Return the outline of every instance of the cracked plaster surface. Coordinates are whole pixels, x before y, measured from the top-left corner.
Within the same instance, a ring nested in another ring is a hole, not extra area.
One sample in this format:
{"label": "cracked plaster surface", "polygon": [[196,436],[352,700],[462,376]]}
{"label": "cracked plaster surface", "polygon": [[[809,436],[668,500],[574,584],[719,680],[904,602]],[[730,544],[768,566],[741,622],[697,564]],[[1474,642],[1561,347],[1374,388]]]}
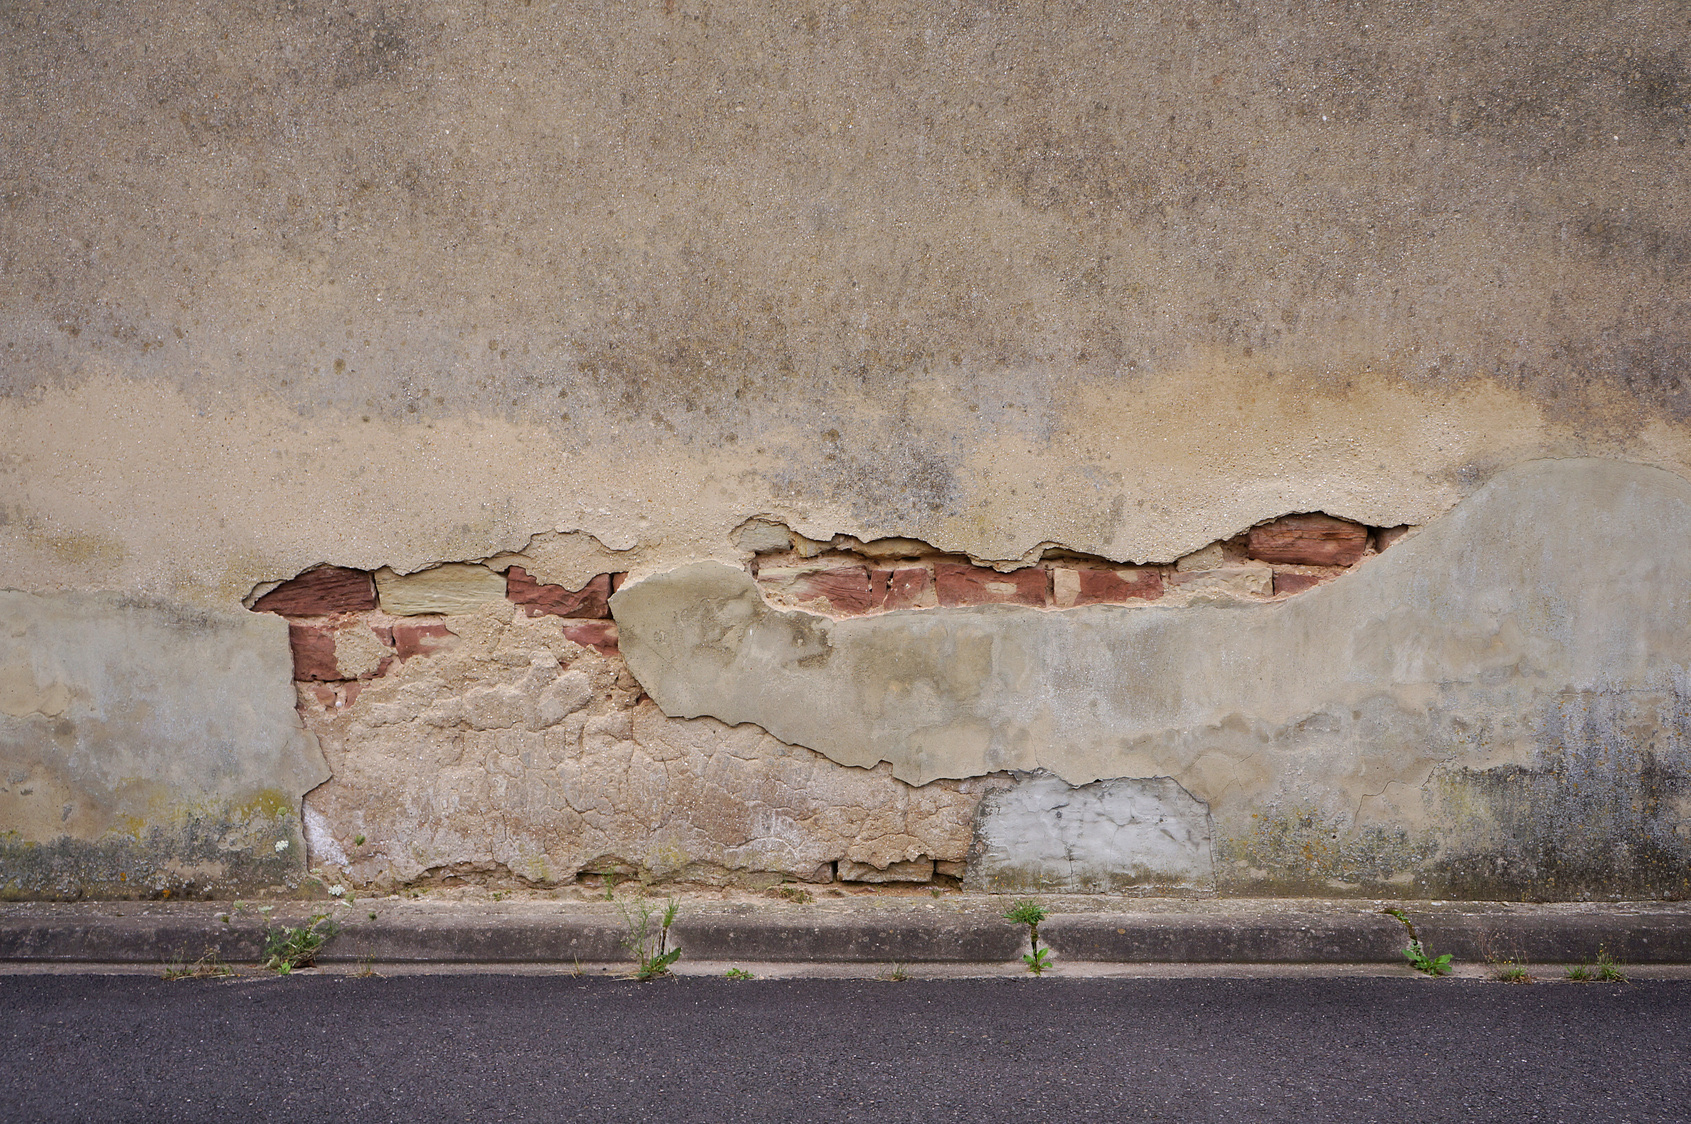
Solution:
{"label": "cracked plaster surface", "polygon": [[[1427,783],[1436,776],[1536,769],[1577,750],[1682,771],[1690,748],[1682,720],[1691,637],[1691,482],[1658,469],[1612,461],[1575,459],[1529,463],[1503,472],[1457,508],[1350,575],[1279,604],[1179,608],[1092,606],[1053,612],[1006,606],[924,610],[837,621],[766,605],[748,575],[704,562],[626,586],[611,600],[629,667],[667,714],[758,723],[782,739],[861,768],[889,762],[895,775],[916,784],[1010,770],[1048,770],[1074,785],[1114,777],[1171,777],[1211,808],[1221,834],[1246,840],[1272,808],[1313,809],[1343,830],[1369,826],[1406,834],[1509,835],[1509,826],[1439,804]],[[1573,737],[1566,715],[1590,710],[1627,711],[1625,736]]]}
{"label": "cracked plaster surface", "polygon": [[987,783],[947,782],[916,789],[892,778],[888,769],[844,769],[809,750],[790,746],[754,728],[666,718],[642,693],[620,662],[565,640],[558,617],[529,618],[510,604],[439,618],[459,638],[430,654],[414,656],[353,692],[300,684],[300,707],[322,744],[334,776],[305,800],[314,864],[339,868],[358,885],[395,885],[436,874],[543,884],[567,883],[584,871],[720,882],[748,874],[827,881],[837,860],[878,868],[918,860],[961,861],[967,852],[972,814]]}

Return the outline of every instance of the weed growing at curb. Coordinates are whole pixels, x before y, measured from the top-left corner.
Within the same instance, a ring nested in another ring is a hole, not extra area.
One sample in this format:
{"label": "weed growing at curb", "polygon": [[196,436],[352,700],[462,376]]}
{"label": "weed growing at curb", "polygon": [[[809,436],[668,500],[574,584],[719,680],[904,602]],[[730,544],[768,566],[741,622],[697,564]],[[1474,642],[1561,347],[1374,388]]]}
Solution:
{"label": "weed growing at curb", "polygon": [[1036,976],[1053,967],[1051,960],[1051,950],[1039,944],[1038,925],[1049,916],[1049,910],[1034,899],[1017,900],[1004,915],[1005,919],[1029,926],[1030,944],[1031,953],[1021,956],[1029,971]]}
{"label": "weed growing at curb", "polygon": [[891,970],[887,975],[879,977],[882,981],[898,983],[907,981],[910,976],[903,963],[899,962],[894,964]]}
{"label": "weed growing at curb", "polygon": [[[670,897],[660,915],[650,900],[642,896],[631,907],[626,903],[617,903],[630,933],[621,942],[637,962],[637,967],[631,978],[642,981],[669,975],[670,966],[681,956],[681,948],[668,949],[668,934],[678,912],[678,901]],[[655,931],[653,925],[654,913],[659,918]]]}
{"label": "weed growing at curb", "polygon": [[314,966],[317,953],[325,943],[339,933],[340,925],[326,914],[313,914],[303,926],[267,928],[261,967],[286,975],[297,969]]}
{"label": "weed growing at curb", "polygon": [[1567,968],[1565,975],[1566,979],[1573,982],[1603,982],[1620,983],[1627,982],[1627,977],[1613,957],[1605,949],[1600,946],[1595,968],[1588,962]]}
{"label": "weed growing at curb", "polygon": [[1385,908],[1380,911],[1397,919],[1407,928],[1410,940],[1408,947],[1402,950],[1411,967],[1434,978],[1449,974],[1452,955],[1448,953],[1437,957],[1431,957],[1425,950],[1411,921],[1401,910],[1394,908]]}
{"label": "weed growing at curb", "polygon": [[724,979],[735,981],[748,981],[756,978],[752,972],[735,967],[727,970],[724,975]]}
{"label": "weed growing at curb", "polygon": [[809,904],[815,900],[814,893],[807,889],[795,886],[782,885],[775,888],[776,895],[790,902],[797,904]]}
{"label": "weed growing at curb", "polygon": [[1496,949],[1489,934],[1482,931],[1479,937],[1480,948],[1488,967],[1488,973],[1492,979],[1507,983],[1528,984],[1536,982],[1528,969],[1525,954],[1518,950],[1512,955],[1504,955]]}
{"label": "weed growing at curb", "polygon": [[1627,982],[1627,976],[1613,957],[1604,948],[1600,946],[1595,968],[1588,962],[1567,968],[1565,975],[1566,979],[1573,982],[1599,982],[1622,983]]}
{"label": "weed growing at curb", "polygon": [[161,979],[170,980],[228,977],[234,974],[233,968],[222,962],[217,949],[208,946],[199,958],[191,963],[184,963],[180,953],[176,960],[166,965],[161,974]]}

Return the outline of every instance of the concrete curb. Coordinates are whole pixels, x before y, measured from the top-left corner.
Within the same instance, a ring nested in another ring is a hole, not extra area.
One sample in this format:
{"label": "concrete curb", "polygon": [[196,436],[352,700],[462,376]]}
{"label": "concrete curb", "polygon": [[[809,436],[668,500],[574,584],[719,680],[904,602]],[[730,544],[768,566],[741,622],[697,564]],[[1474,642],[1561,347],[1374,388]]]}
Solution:
{"label": "concrete curb", "polygon": [[[1348,901],[1056,899],[1040,933],[1062,961],[1091,963],[1288,964],[1401,964],[1406,935],[1401,923],[1379,912],[1382,903]],[[1025,930],[1002,919],[1002,900],[960,894],[935,905],[912,899],[814,903],[684,901],[671,937],[689,959],[797,964],[909,963],[948,964],[1016,962],[1026,947]],[[441,903],[367,899],[354,904],[315,907],[335,915],[343,928],[319,956],[324,963],[552,964],[625,962],[626,923],[615,905],[602,902]],[[267,924],[300,925],[314,907],[298,902],[278,903],[268,918],[250,906],[235,912],[227,903],[13,903],[0,906],[0,961],[16,964],[157,964],[196,958],[209,949],[231,964],[258,960]],[[1452,953],[1458,961],[1522,960],[1540,964],[1589,962],[1601,949],[1630,964],[1691,964],[1691,907],[1678,903],[1555,904],[1399,902],[1432,953]]]}

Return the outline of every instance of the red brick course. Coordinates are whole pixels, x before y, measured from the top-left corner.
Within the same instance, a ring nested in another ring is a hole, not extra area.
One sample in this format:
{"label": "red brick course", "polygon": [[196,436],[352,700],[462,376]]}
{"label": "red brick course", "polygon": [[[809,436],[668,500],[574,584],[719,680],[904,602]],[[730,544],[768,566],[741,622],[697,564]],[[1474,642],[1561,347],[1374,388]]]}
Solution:
{"label": "red brick course", "polygon": [[417,655],[426,655],[449,645],[458,636],[442,624],[400,624],[392,627],[392,642],[400,659],[405,660]]}
{"label": "red brick course", "polygon": [[935,566],[935,583],[939,603],[943,606],[962,606],[988,604],[1019,604],[1044,607],[1050,598],[1050,580],[1048,571],[1041,567],[1031,567],[1005,573],[964,563],[937,562]]}
{"label": "red brick course", "polygon": [[1161,573],[1150,569],[1134,570],[1078,569],[1079,589],[1076,604],[1116,604],[1135,599],[1154,600],[1163,596],[1164,584]]}
{"label": "red brick course", "polygon": [[577,590],[571,591],[563,586],[537,583],[522,567],[511,566],[506,573],[508,599],[523,607],[528,616],[554,615],[562,617],[586,619],[607,619],[611,616],[607,602],[612,590],[612,574],[598,574]]}
{"label": "red brick course", "polygon": [[577,644],[592,648],[602,656],[615,657],[620,654],[618,643],[618,629],[614,621],[582,621],[578,623],[564,624],[563,631],[565,638]]}
{"label": "red brick course", "polygon": [[1360,560],[1368,546],[1368,529],[1359,524],[1320,513],[1289,515],[1252,529],[1249,533],[1247,552],[1251,558],[1272,563],[1341,566],[1347,567]]}
{"label": "red brick course", "polygon": [[326,627],[289,623],[289,640],[294,662],[294,680],[299,681],[334,681],[342,678],[336,662],[334,629]]}
{"label": "red brick course", "polygon": [[367,611],[376,608],[376,589],[371,575],[365,571],[325,565],[314,568],[277,586],[253,603],[252,610],[294,617],[318,616]]}

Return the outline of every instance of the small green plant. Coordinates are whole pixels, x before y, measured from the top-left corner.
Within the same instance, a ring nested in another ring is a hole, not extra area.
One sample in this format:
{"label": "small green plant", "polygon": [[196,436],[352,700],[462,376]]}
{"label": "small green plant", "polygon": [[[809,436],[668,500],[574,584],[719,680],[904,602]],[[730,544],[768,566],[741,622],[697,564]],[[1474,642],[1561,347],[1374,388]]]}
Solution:
{"label": "small green plant", "polygon": [[1575,982],[1627,982],[1627,977],[1613,957],[1600,945],[1596,966],[1586,962],[1568,968],[1565,973],[1565,979]]}
{"label": "small green plant", "polygon": [[1504,962],[1493,967],[1493,978],[1501,982],[1523,984],[1529,984],[1534,982],[1534,978],[1525,966],[1512,962]]}
{"label": "small green plant", "polygon": [[681,955],[681,948],[668,948],[669,931],[678,913],[678,902],[673,898],[668,898],[661,914],[653,903],[642,895],[632,906],[625,903],[618,903],[629,932],[622,942],[638,964],[632,978],[643,981],[669,975],[671,967]]}
{"label": "small green plant", "polygon": [[371,922],[377,920],[377,913],[374,911],[368,911],[368,918]]}
{"label": "small green plant", "polygon": [[314,914],[304,924],[296,927],[275,927],[266,929],[264,951],[260,966],[284,975],[298,969],[313,966],[318,952],[327,941],[339,933],[341,927],[326,914]]}
{"label": "small green plant", "polygon": [[1599,982],[1627,982],[1627,977],[1610,954],[1604,949],[1600,947],[1595,978]]}
{"label": "small green plant", "polygon": [[752,972],[736,967],[727,970],[724,975],[724,979],[735,981],[748,981],[756,978]]}
{"label": "small green plant", "polygon": [[903,963],[899,962],[894,964],[890,972],[885,976],[880,978],[887,982],[906,982],[910,977],[909,973]]}
{"label": "small green plant", "polygon": [[1402,951],[1412,968],[1435,978],[1449,974],[1451,969],[1452,954],[1444,954],[1434,958],[1427,953],[1411,921],[1400,909],[1386,908],[1380,911],[1397,919],[1407,928],[1409,936],[1409,945]]}
{"label": "small green plant", "polygon": [[367,955],[359,959],[357,970],[351,974],[356,978],[371,978],[379,975],[375,972],[373,957]]}
{"label": "small green plant", "polygon": [[191,963],[184,963],[180,955],[177,960],[166,965],[161,974],[163,979],[169,980],[209,978],[219,978],[233,975],[233,969],[221,961],[218,951],[213,947],[207,947],[200,957]]}
{"label": "small green plant", "polygon": [[1029,927],[1030,953],[1021,956],[1031,973],[1038,976],[1052,967],[1051,950],[1040,945],[1038,927],[1049,915],[1049,910],[1033,899],[1018,900],[1003,916],[1016,924],[1024,924]]}
{"label": "small green plant", "polygon": [[366,841],[366,836],[363,834],[358,834],[353,841],[355,846],[363,846]]}
{"label": "small green plant", "polygon": [[781,885],[773,888],[776,895],[790,902],[797,904],[809,904],[815,900],[814,892],[801,887],[786,885]]}

